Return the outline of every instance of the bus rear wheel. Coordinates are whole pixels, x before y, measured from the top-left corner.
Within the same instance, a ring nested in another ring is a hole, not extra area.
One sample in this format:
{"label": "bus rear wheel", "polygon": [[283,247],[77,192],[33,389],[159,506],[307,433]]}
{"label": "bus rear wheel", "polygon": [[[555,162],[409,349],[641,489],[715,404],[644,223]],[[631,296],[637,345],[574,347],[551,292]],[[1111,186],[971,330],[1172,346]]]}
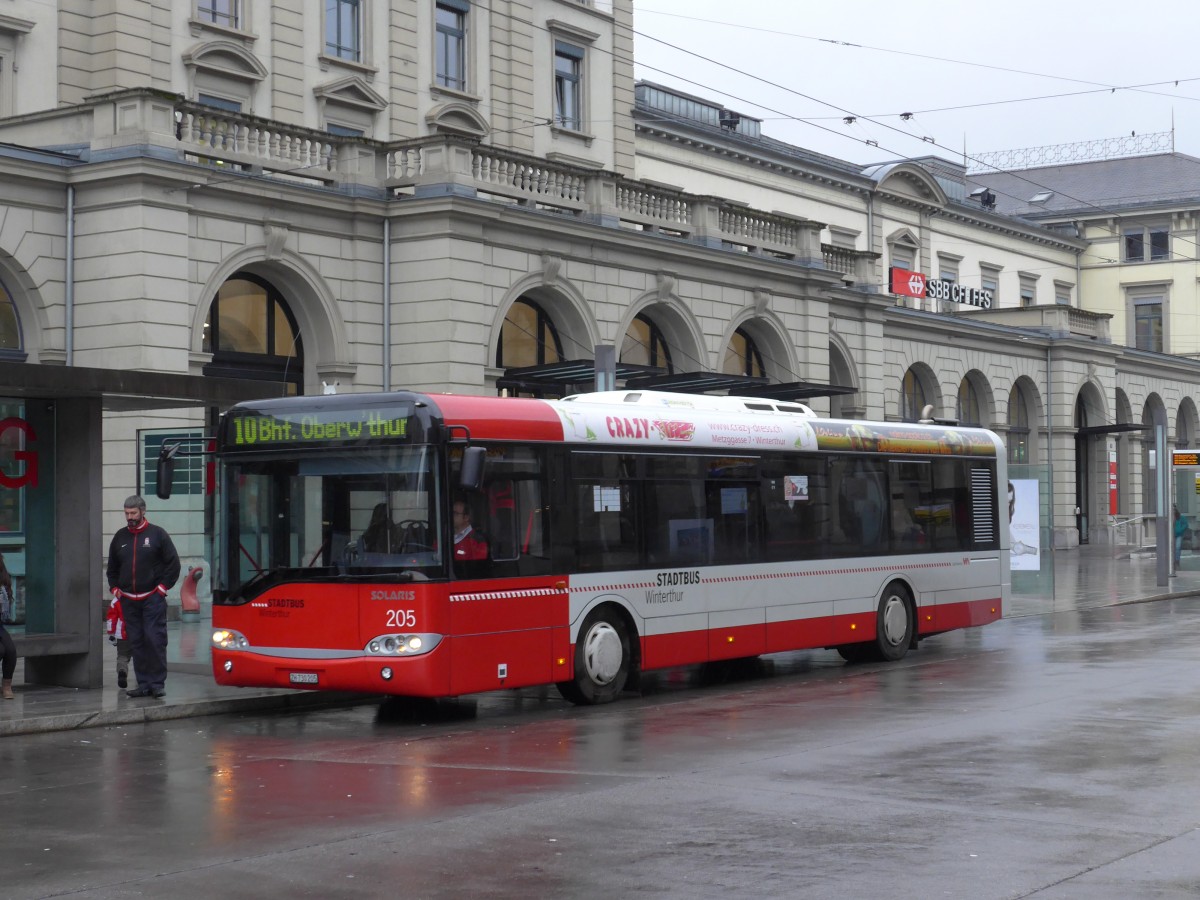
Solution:
{"label": "bus rear wheel", "polygon": [[913,604],[910,593],[904,585],[898,582],[893,582],[887,586],[880,600],[877,612],[876,637],[874,641],[836,646],[837,651],[846,662],[855,663],[869,661],[898,661],[904,657],[912,643],[916,623]]}
{"label": "bus rear wheel", "polygon": [[879,658],[885,661],[898,661],[906,655],[912,641],[916,625],[912,599],[907,587],[895,581],[886,588],[880,601],[877,613],[877,635],[875,645]]}
{"label": "bus rear wheel", "polygon": [[588,615],[580,629],[575,651],[574,680],[558,683],[557,687],[564,698],[577,705],[594,705],[613,701],[620,695],[629,677],[631,662],[631,647],[629,633],[623,618],[611,607],[600,607]]}

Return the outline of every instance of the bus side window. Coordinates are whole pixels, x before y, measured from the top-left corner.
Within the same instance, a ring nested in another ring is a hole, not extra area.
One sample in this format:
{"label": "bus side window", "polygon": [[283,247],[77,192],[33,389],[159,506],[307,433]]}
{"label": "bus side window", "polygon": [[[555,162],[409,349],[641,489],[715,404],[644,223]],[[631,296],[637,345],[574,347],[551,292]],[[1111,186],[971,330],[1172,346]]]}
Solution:
{"label": "bus side window", "polygon": [[836,501],[838,530],[830,547],[834,556],[852,556],[876,554],[885,551],[891,524],[885,506],[886,491],[884,471],[877,461],[853,457],[848,459],[833,459],[830,463],[831,481],[837,484]]}
{"label": "bus side window", "polygon": [[826,482],[826,470],[823,462],[812,456],[792,455],[764,459],[761,486],[764,530],[763,553],[768,561],[778,561],[822,558],[827,555],[833,529],[829,521],[831,509]]}
{"label": "bus side window", "polygon": [[495,561],[515,561],[519,555],[516,500],[513,481],[492,481],[486,489],[488,510],[484,530],[488,540],[491,559]]}
{"label": "bus side window", "polygon": [[[546,454],[544,448],[508,443],[487,444],[487,459],[483,488],[470,496],[474,526],[488,546],[489,567],[486,575],[496,578],[545,574],[549,571],[550,563],[547,535],[549,516],[545,508]],[[456,473],[452,456],[452,477]]]}
{"label": "bus side window", "polygon": [[632,482],[614,483],[599,483],[580,481],[576,483],[577,535],[577,564],[580,571],[598,571],[627,568],[638,562],[638,548],[635,529],[634,486]]}

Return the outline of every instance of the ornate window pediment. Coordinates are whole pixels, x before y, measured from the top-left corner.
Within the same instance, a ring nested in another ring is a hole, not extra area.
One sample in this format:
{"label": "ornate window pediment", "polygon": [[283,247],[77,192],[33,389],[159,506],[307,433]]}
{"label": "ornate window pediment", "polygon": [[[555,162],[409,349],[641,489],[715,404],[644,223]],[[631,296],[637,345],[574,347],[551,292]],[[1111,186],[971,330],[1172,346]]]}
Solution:
{"label": "ornate window pediment", "polygon": [[36,23],[10,15],[4,14],[0,14],[0,34],[15,36],[20,36],[31,32]]}
{"label": "ornate window pediment", "polygon": [[904,162],[868,166],[862,173],[876,182],[876,191],[890,196],[897,200],[914,202],[918,204],[945,207],[948,197],[933,175],[919,165]]}
{"label": "ornate window pediment", "polygon": [[253,112],[255,90],[268,74],[266,67],[240,43],[228,40],[217,40],[197,45],[182,56],[188,78],[188,96],[194,99],[206,96],[220,100],[223,107],[227,103],[246,112]]}
{"label": "ornate window pediment", "polygon": [[266,68],[255,56],[240,45],[231,41],[219,41],[205,42],[182,55],[182,59],[191,74],[202,72],[255,84],[265,79],[268,73]]}
{"label": "ornate window pediment", "polygon": [[367,84],[361,75],[350,75],[316,87],[313,92],[317,101],[319,117],[323,127],[334,133],[358,134],[368,137],[373,136],[377,115],[388,107],[387,100]]}
{"label": "ornate window pediment", "polygon": [[372,114],[384,110],[388,104],[385,98],[367,84],[359,75],[350,76],[316,87],[314,93],[319,103],[343,105],[368,112]]}
{"label": "ornate window pediment", "polygon": [[426,115],[426,121],[433,131],[439,133],[450,133],[482,138],[487,136],[490,131],[488,123],[471,104],[459,101],[448,101],[434,106]]}

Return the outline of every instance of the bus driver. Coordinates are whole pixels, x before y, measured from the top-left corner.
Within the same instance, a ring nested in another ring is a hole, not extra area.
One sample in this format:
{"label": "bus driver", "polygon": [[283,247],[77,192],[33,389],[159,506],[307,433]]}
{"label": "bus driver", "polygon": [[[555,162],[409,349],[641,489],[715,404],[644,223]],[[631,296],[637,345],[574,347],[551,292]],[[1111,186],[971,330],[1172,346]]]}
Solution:
{"label": "bus driver", "polygon": [[454,558],[458,561],[479,561],[488,559],[488,547],[486,541],[482,540],[477,533],[473,531],[471,515],[469,505],[464,499],[455,499],[453,503],[452,516],[452,523],[454,531]]}

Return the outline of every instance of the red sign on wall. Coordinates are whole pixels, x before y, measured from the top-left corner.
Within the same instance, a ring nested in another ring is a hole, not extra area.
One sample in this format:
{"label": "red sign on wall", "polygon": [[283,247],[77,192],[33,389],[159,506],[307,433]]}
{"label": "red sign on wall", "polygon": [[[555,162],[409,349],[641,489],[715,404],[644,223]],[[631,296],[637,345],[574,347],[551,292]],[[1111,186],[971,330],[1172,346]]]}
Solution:
{"label": "red sign on wall", "polygon": [[10,475],[0,470],[0,486],[14,489],[26,486],[38,487],[38,452],[26,448],[37,439],[36,431],[28,422],[17,417],[9,417],[0,421],[0,448],[5,456],[11,454],[11,458],[15,463],[25,462],[25,471],[21,474]]}
{"label": "red sign on wall", "polygon": [[893,294],[923,299],[926,295],[926,276],[921,273],[892,266],[889,271],[890,290]]}
{"label": "red sign on wall", "polygon": [[1109,497],[1110,515],[1117,515],[1119,508],[1117,457],[1115,448],[1109,448],[1108,452],[1109,484]]}

